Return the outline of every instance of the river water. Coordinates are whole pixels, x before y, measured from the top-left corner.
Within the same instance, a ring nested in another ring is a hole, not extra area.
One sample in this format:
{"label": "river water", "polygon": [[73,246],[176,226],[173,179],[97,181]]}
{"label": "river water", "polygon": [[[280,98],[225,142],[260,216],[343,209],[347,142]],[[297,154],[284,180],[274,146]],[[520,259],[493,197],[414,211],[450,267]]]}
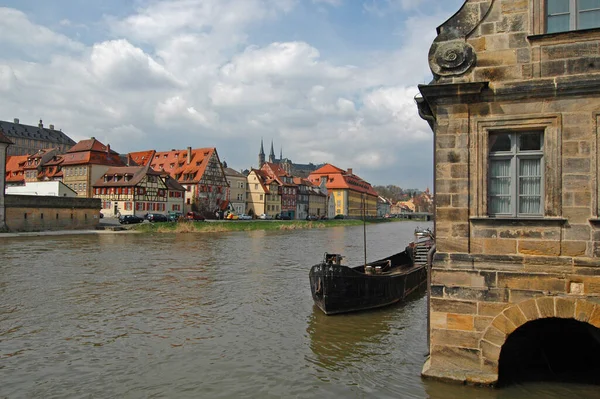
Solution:
{"label": "river water", "polygon": [[[403,304],[375,311],[348,315],[324,316],[312,303],[308,279],[309,266],[319,262],[325,251],[343,253],[351,265],[363,261],[363,228],[359,226],[305,230],[151,235],[121,234],[0,238],[0,398],[153,398],[317,398],[534,398],[599,397],[598,387],[563,384],[527,384],[498,389],[468,387],[420,379],[420,373],[426,354],[426,298],[422,294]],[[367,226],[368,259],[373,260],[401,250],[412,238],[416,222],[399,222]]]}

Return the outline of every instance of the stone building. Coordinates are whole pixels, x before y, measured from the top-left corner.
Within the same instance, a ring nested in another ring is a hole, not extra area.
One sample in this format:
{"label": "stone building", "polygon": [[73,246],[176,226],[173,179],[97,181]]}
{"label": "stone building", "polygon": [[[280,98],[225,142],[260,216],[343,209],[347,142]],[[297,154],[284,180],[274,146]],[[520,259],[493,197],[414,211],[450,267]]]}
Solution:
{"label": "stone building", "polygon": [[[416,98],[420,115],[429,122],[435,137],[435,211],[436,253],[433,260],[430,290],[429,355],[423,370],[423,376],[493,385],[514,370],[534,370],[542,375],[554,366],[554,372],[568,366],[577,376],[594,370],[597,380],[600,354],[600,233],[598,168],[599,164],[600,94],[600,13],[597,8],[582,8],[588,3],[571,1],[549,2],[541,0],[468,0],[454,16],[440,26],[429,53],[429,64],[435,78],[428,84],[419,86],[421,96]],[[550,356],[542,361],[540,353]]]}
{"label": "stone building", "polygon": [[0,121],[0,131],[14,143],[8,150],[8,155],[22,155],[33,154],[42,149],[56,148],[59,153],[64,153],[76,144],[72,139],[60,130],[55,129],[54,125],[51,124],[46,128],[41,119],[37,126],[27,125],[20,123],[19,119],[15,118],[13,122],[4,121]]}

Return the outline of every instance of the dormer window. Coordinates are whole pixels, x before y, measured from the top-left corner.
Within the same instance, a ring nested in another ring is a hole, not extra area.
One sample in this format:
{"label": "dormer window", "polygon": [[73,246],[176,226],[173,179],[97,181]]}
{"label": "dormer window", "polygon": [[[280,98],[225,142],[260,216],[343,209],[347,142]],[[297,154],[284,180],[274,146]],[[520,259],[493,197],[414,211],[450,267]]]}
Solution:
{"label": "dormer window", "polygon": [[600,27],[600,0],[547,0],[546,4],[547,12],[547,20],[546,33],[553,33],[570,31],[596,28]]}

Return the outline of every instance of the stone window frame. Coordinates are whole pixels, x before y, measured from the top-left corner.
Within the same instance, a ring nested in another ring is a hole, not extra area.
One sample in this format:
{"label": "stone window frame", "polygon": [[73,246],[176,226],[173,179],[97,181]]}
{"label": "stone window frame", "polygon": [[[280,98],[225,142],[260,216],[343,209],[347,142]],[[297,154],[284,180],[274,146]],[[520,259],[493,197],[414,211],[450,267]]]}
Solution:
{"label": "stone window frame", "polygon": [[562,133],[562,118],[560,114],[548,114],[543,116],[537,115],[504,116],[488,118],[478,118],[474,120],[474,127],[475,137],[471,150],[475,156],[471,158],[471,177],[474,184],[472,203],[474,204],[472,217],[496,220],[504,220],[508,219],[519,220],[535,219],[535,217],[513,217],[489,216],[487,204],[488,191],[488,149],[490,132],[523,131],[539,130],[543,132],[544,142],[544,175],[543,190],[544,196],[543,215],[536,219],[562,218],[562,199],[561,195],[562,179],[561,149]]}

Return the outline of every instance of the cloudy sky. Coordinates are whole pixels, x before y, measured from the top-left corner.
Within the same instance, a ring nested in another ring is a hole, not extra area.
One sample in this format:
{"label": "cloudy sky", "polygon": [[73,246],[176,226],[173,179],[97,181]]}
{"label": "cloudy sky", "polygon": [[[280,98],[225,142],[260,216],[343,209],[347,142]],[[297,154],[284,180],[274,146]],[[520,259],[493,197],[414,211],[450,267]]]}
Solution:
{"label": "cloudy sky", "polygon": [[413,98],[418,91],[415,85],[432,80],[426,57],[437,27],[461,7],[463,0],[53,0],[3,0],[0,17],[3,24],[0,39],[0,119],[34,125],[40,120],[61,129],[76,141],[94,136],[120,153],[150,149],[163,150],[191,147],[216,147],[222,161],[237,170],[255,167],[262,137],[267,155],[272,141],[276,152],[298,163],[330,163],[352,171],[371,183],[424,189],[432,184],[432,134],[427,124],[418,117]]}

